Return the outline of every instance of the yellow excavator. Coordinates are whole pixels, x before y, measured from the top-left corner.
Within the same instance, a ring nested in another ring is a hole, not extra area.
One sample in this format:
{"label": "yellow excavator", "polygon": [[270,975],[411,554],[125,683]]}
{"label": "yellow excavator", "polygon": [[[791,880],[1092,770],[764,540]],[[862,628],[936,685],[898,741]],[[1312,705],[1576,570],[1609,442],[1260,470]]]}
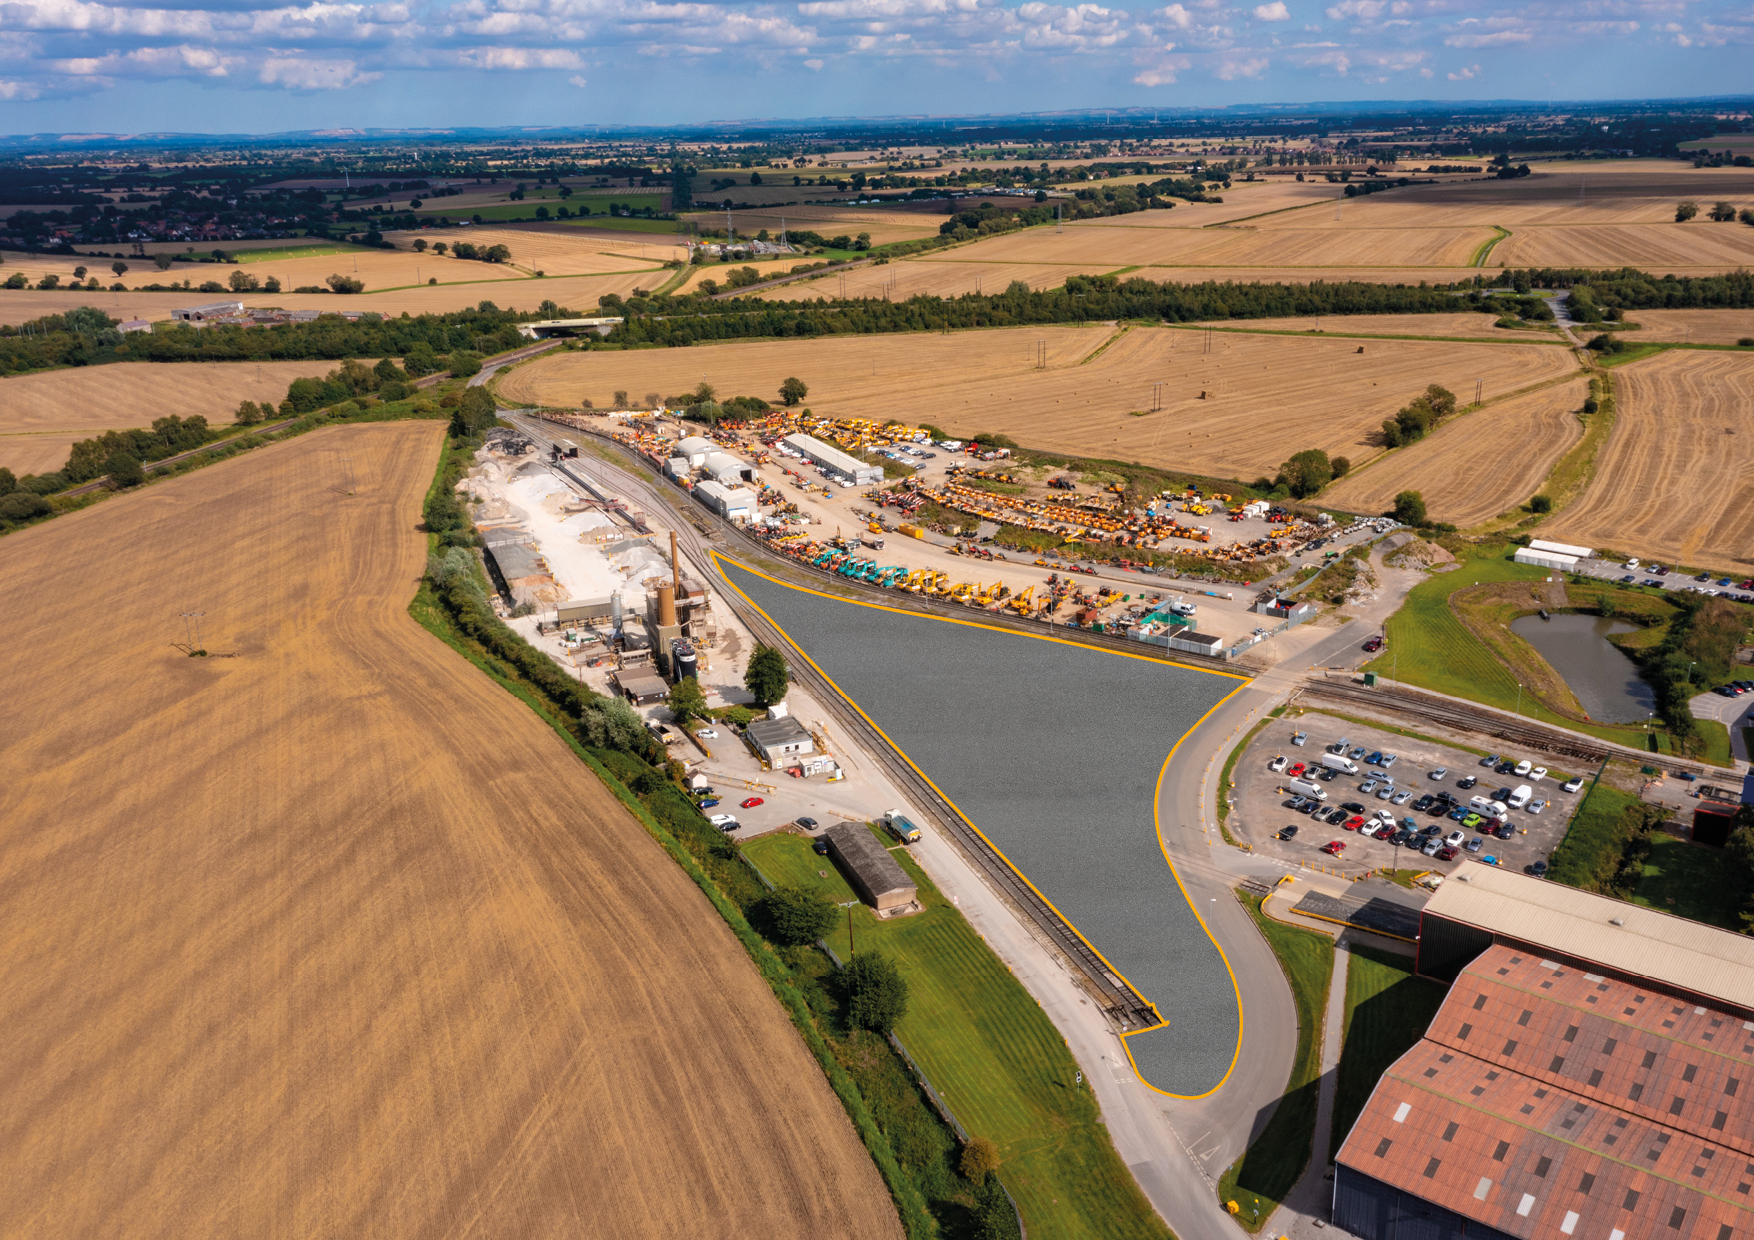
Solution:
{"label": "yellow excavator", "polygon": [[975,587],[968,583],[958,583],[951,590],[949,596],[950,600],[965,605],[969,603]]}
{"label": "yellow excavator", "polygon": [[1031,614],[1031,605],[1034,588],[1032,584],[1020,594],[1014,596],[1005,603],[1006,607],[1015,611],[1018,615],[1026,617]]}

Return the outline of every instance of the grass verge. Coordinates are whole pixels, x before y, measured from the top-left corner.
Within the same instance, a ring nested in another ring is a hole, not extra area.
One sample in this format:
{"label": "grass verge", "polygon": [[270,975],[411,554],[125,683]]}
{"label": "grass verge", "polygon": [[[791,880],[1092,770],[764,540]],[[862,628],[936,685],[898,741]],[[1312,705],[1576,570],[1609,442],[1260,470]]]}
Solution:
{"label": "grass verge", "polygon": [[1630,896],[1631,902],[1737,932],[1744,929],[1739,915],[1745,894],[1735,884],[1725,882],[1725,859],[1723,850],[1683,840],[1660,832],[1651,834],[1651,851],[1642,868],[1642,875]]}
{"label": "grass verge", "polygon": [[1468,265],[1475,268],[1484,267],[1491,252],[1496,245],[1513,234],[1501,226],[1493,225],[1495,235],[1481,244],[1475,251],[1471,257]]}
{"label": "grass verge", "polygon": [[[994,1141],[1001,1153],[1000,1175],[1016,1199],[1032,1235],[1063,1237],[1169,1237],[1170,1231],[1157,1216],[1113,1146],[1088,1084],[1077,1084],[1078,1065],[1042,1009],[902,848],[891,850],[916,883],[924,913],[880,922],[863,907],[851,909],[851,934],[861,952],[876,947],[894,960],[910,982],[910,1008],[896,1032],[968,1132]],[[809,837],[777,832],[744,844],[743,854],[777,885],[803,887],[841,903],[857,899],[833,863],[813,853]],[[843,919],[826,939],[842,960],[850,957],[849,923]]]}
{"label": "grass verge", "polygon": [[1253,726],[1249,732],[1233,747],[1222,768],[1217,793],[1217,817],[1225,843],[1235,846],[1236,842],[1230,835],[1225,825],[1231,807],[1228,794],[1233,785],[1232,774],[1237,761],[1259,733],[1267,727],[1269,723],[1283,715],[1285,708],[1281,706],[1273,709]]}
{"label": "grass verge", "polygon": [[1626,840],[1625,822],[1630,811],[1634,811],[1640,803],[1638,798],[1598,780],[1587,794],[1575,813],[1562,840],[1551,856],[1549,876],[1552,880],[1593,891],[1613,875]]}
{"label": "grass verge", "polygon": [[1310,1159],[1318,1108],[1322,1029],[1333,965],[1333,943],[1326,935],[1277,923],[1261,913],[1261,898],[1238,892],[1237,896],[1272,949],[1291,988],[1298,1019],[1297,1045],[1286,1089],[1260,1137],[1224,1173],[1218,1184],[1220,1202],[1235,1202],[1239,1211],[1233,1216],[1249,1233],[1256,1233],[1297,1183]]}
{"label": "grass verge", "polygon": [[1388,1067],[1422,1037],[1447,993],[1443,985],[1413,976],[1414,957],[1371,947],[1353,945],[1348,963],[1343,1029],[1329,1154],[1335,1154],[1366,1104],[1376,1084]]}

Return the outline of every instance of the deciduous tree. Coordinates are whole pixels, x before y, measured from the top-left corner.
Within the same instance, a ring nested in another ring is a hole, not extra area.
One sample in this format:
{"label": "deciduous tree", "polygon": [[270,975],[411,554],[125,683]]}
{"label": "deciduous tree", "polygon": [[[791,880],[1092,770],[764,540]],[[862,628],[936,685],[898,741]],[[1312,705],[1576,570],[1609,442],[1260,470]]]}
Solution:
{"label": "deciduous tree", "polygon": [[876,951],[858,952],[840,975],[846,998],[847,1019],[854,1026],[886,1035],[906,1016],[910,987],[891,959]]}
{"label": "deciduous tree", "polygon": [[1416,526],[1424,525],[1427,520],[1426,506],[1421,493],[1409,490],[1397,494],[1394,505],[1393,514],[1396,519],[1406,524]]}
{"label": "deciduous tree", "polygon": [[678,680],[666,696],[666,703],[676,721],[685,725],[690,718],[708,718],[706,698],[697,678],[692,675]]}
{"label": "deciduous tree", "polygon": [[798,887],[780,887],[763,898],[760,909],[769,937],[781,945],[794,946],[812,943],[824,937],[834,926],[838,917],[838,910],[834,902],[823,895]]}
{"label": "deciduous tree", "polygon": [[773,705],[783,700],[789,687],[789,670],[779,649],[759,643],[751,656],[745,678],[745,686],[754,698],[758,706],[765,707]]}
{"label": "deciduous tree", "polygon": [[789,407],[799,405],[808,395],[808,386],[801,380],[795,377],[787,377],[780,386],[779,391],[783,404]]}

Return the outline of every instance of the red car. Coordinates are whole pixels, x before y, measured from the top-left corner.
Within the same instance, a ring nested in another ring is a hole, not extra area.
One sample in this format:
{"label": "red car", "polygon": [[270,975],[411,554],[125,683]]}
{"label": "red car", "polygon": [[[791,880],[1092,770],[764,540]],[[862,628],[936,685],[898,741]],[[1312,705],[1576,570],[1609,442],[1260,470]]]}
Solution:
{"label": "red car", "polygon": [[1337,856],[1346,849],[1346,843],[1341,840],[1332,840],[1327,844],[1322,846],[1320,850],[1331,855]]}
{"label": "red car", "polygon": [[1291,767],[1287,773],[1289,777],[1294,778],[1300,776],[1305,772],[1306,768],[1305,764],[1301,763],[1296,763]]}
{"label": "red car", "polygon": [[1438,850],[1435,855],[1435,859],[1441,861],[1453,860],[1458,855],[1457,850],[1453,847],[1446,845]]}
{"label": "red car", "polygon": [[764,803],[764,799],[760,797],[750,797],[740,803],[740,807],[747,809],[759,806]]}
{"label": "red car", "polygon": [[1360,815],[1353,815],[1343,823],[1344,829],[1351,831],[1357,831],[1364,825],[1364,817]]}
{"label": "red car", "polygon": [[1374,653],[1382,649],[1384,645],[1384,640],[1380,637],[1372,637],[1362,646],[1365,653]]}

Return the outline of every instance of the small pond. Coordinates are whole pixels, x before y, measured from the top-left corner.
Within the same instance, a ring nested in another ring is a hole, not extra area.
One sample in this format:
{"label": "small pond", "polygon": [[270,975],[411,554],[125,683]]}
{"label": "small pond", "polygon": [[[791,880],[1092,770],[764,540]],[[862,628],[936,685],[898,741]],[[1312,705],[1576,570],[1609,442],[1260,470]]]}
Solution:
{"label": "small pond", "polygon": [[1640,677],[1636,663],[1607,640],[1609,636],[1637,631],[1636,625],[1603,617],[1584,614],[1560,614],[1545,620],[1535,614],[1512,621],[1511,630],[1538,651],[1563,679],[1592,719],[1604,722],[1641,723],[1656,709],[1652,688]]}

